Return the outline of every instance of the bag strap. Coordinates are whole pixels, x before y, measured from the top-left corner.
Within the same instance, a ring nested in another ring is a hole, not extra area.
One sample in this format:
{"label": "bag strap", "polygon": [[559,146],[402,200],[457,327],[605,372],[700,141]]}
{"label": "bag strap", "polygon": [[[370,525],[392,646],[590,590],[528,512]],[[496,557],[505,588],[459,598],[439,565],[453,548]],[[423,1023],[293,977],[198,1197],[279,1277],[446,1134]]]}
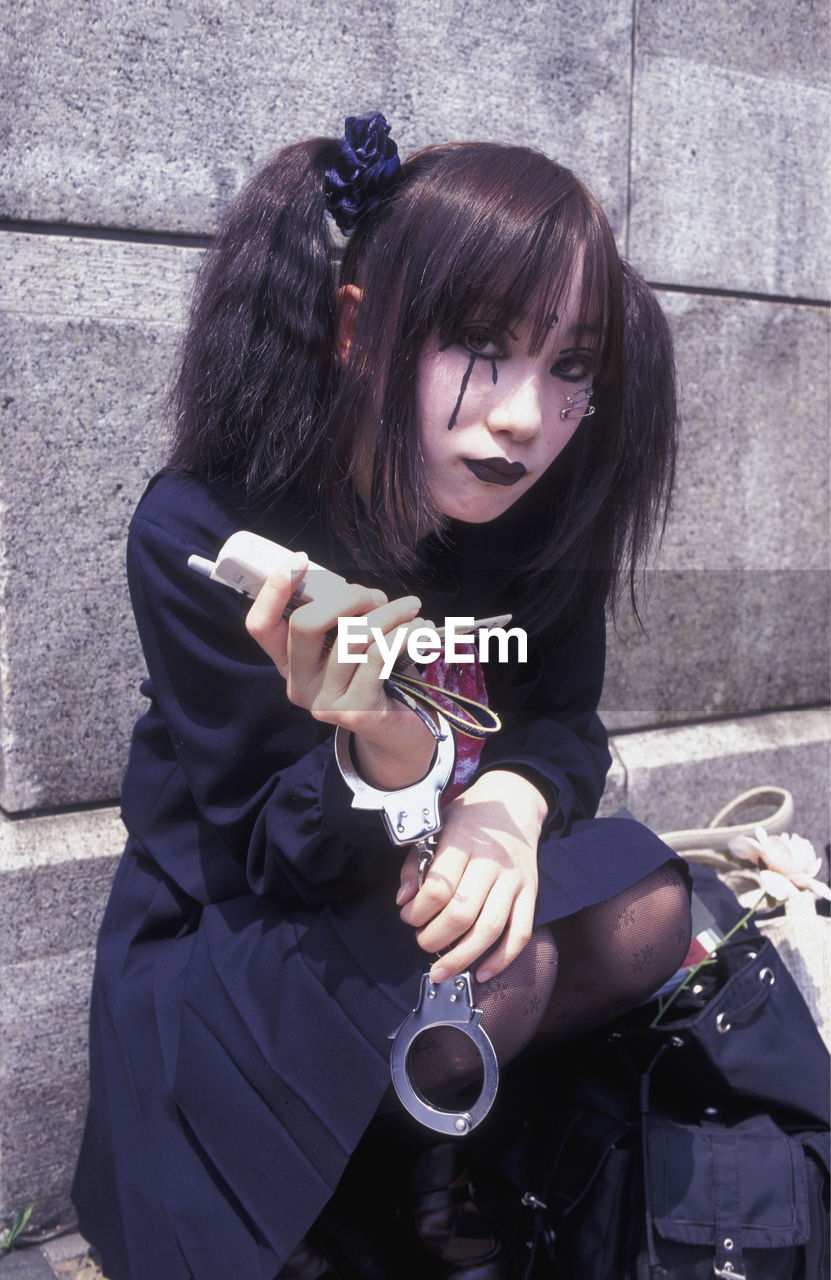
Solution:
{"label": "bag strap", "polygon": [[[730,838],[741,835],[752,836],[759,825],[769,834],[777,834],[792,825],[794,807],[793,794],[784,788],[773,785],[754,787],[738,795],[717,813],[706,827],[685,829],[663,833],[659,837],[674,850],[694,860],[719,865],[724,863],[722,854]],[[760,820],[739,822],[743,813],[765,806],[773,807],[773,812]],[[707,857],[695,851],[706,851]]]}
{"label": "bag strap", "polygon": [[650,1166],[647,1135],[648,1131],[648,1120],[651,1104],[651,1093],[652,1075],[658,1063],[668,1050],[682,1047],[684,1042],[679,1037],[671,1036],[660,1044],[638,1082],[639,1094],[640,1129],[642,1173],[644,1182],[646,1250],[650,1268],[657,1268],[660,1264],[655,1245],[654,1217],[653,1206],[651,1202],[649,1170]]}
{"label": "bag strap", "polygon": [[740,1189],[740,1169],[736,1139],[720,1135],[718,1140],[710,1143],[713,1164],[715,1239],[714,1276],[727,1280],[745,1280],[743,1249],[743,1234]]}

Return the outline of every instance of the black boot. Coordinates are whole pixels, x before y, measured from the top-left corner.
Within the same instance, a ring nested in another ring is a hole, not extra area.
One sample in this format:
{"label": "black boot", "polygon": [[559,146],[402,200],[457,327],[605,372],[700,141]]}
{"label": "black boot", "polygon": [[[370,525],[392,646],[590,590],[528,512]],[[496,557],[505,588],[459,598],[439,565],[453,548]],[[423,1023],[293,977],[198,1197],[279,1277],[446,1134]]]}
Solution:
{"label": "black boot", "polygon": [[463,1143],[443,1142],[428,1147],[417,1156],[411,1170],[407,1203],[402,1206],[402,1215],[409,1220],[422,1247],[435,1263],[435,1275],[443,1280],[506,1280],[505,1261],[499,1240],[477,1200],[469,1162],[470,1147]]}
{"label": "black boot", "polygon": [[326,1252],[308,1235],[295,1249],[278,1274],[275,1280],[339,1280],[337,1275]]}

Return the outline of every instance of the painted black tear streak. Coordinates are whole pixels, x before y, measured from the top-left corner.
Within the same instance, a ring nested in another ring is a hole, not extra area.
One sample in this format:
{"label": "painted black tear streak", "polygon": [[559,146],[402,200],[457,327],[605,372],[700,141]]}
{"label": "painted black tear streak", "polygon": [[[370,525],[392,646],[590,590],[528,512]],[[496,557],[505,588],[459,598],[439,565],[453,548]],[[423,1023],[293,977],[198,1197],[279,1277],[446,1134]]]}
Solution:
{"label": "painted black tear streak", "polygon": [[452,430],[456,423],[457,418],[468,383],[475,363],[478,358],[476,355],[470,355],[469,363],[462,378],[459,394],[452,414],[447,427],[448,431]]}

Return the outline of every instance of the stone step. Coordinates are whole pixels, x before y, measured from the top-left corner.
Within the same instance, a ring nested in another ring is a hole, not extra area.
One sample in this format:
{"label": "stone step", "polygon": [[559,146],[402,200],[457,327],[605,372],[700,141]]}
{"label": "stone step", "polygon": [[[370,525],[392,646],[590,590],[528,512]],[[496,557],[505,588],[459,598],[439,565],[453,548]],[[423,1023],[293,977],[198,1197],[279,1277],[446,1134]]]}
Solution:
{"label": "stone step", "polygon": [[[117,808],[109,808],[51,816],[0,820],[0,1112],[0,1218],[49,1188],[36,1210],[41,1221],[66,1211],[86,1101],[87,1005],[96,934],[124,836]],[[607,814],[623,806],[658,832],[704,824],[737,793],[756,785],[776,783],[793,791],[795,800],[794,828],[822,850],[829,839],[829,712],[823,708],[615,735],[614,762],[601,812]]]}

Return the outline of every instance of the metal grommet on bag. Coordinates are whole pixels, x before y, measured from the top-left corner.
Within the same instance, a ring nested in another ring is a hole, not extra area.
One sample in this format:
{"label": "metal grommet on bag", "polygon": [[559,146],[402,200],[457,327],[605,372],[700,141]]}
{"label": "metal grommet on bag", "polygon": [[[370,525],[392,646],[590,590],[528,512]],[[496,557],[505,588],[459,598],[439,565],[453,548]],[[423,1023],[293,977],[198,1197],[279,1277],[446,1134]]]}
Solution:
{"label": "metal grommet on bag", "polygon": [[775,983],[775,972],[768,966],[761,967],[756,975],[760,984],[757,990],[751,996],[738,1006],[730,1009],[729,1013],[725,1009],[715,1015],[715,1025],[717,1032],[724,1034],[728,1032],[735,1026],[744,1026],[756,1015],[768,998],[771,990]]}

